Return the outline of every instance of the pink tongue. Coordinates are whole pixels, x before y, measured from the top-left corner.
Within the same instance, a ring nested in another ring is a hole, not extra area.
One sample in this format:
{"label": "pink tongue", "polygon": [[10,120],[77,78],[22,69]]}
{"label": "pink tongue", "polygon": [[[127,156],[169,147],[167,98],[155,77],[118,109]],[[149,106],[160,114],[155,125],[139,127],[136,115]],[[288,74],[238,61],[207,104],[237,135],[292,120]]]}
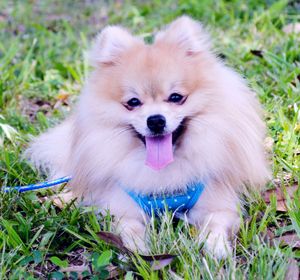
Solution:
{"label": "pink tongue", "polygon": [[173,161],[173,155],[172,138],[172,134],[169,134],[164,136],[158,137],[145,137],[146,143],[146,164],[150,167],[156,170],[159,170],[165,167]]}

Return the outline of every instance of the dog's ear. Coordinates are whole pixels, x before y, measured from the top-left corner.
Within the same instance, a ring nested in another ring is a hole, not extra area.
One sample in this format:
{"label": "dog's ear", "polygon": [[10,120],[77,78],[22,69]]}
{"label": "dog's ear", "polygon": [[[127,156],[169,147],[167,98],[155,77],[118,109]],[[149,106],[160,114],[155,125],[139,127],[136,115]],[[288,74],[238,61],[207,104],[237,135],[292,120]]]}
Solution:
{"label": "dog's ear", "polygon": [[117,26],[109,26],[104,28],[102,32],[98,34],[96,38],[92,48],[89,53],[89,60],[91,65],[95,67],[104,66],[110,66],[115,65],[118,61],[122,53],[141,41],[139,38],[135,37],[131,34],[125,29],[121,27]]}
{"label": "dog's ear", "polygon": [[163,30],[158,33],[155,37],[155,43],[168,43],[178,47],[185,51],[187,55],[195,55],[204,51],[208,51],[211,45],[209,35],[204,29],[200,22],[196,21],[191,18],[187,16],[182,16],[174,21]]}

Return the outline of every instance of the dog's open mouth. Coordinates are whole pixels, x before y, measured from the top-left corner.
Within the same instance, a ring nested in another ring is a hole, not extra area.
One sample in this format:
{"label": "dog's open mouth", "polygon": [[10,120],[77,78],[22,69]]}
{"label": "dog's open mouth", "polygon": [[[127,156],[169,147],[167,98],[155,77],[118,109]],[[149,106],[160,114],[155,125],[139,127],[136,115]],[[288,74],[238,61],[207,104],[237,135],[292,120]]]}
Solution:
{"label": "dog's open mouth", "polygon": [[159,170],[165,167],[173,161],[173,147],[179,140],[183,134],[185,130],[186,126],[186,120],[183,120],[177,128],[173,133],[147,136],[144,136],[136,132],[137,137],[145,144],[146,150],[146,164],[150,167],[156,170]]}
{"label": "dog's open mouth", "polygon": [[[172,134],[172,143],[173,145],[177,143],[177,141],[183,134],[185,130],[186,124],[186,119],[184,119]],[[134,129],[134,133],[135,132],[137,137],[146,145],[146,143],[145,136],[144,136],[139,133]],[[154,135],[150,137],[156,138],[163,137],[165,137],[162,135]]]}

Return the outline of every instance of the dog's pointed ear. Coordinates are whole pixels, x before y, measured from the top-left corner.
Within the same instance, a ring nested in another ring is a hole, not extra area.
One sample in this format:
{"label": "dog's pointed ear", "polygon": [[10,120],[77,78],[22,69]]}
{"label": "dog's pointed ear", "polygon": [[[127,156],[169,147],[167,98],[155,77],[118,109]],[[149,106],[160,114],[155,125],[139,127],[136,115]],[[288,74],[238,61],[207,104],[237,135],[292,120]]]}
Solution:
{"label": "dog's pointed ear", "polygon": [[196,21],[191,18],[187,16],[181,16],[169,25],[163,30],[158,33],[155,37],[155,43],[168,43],[178,47],[185,51],[188,56],[192,55],[196,55],[201,52],[209,50],[211,46],[210,39],[208,34],[203,27],[200,22]]}
{"label": "dog's pointed ear", "polygon": [[124,52],[135,45],[142,42],[139,38],[135,37],[128,31],[124,28],[117,26],[109,26],[104,28],[102,32],[98,34],[96,38],[92,48],[89,53],[89,60],[91,65],[95,67],[104,66],[112,66],[118,63],[119,59],[123,52]]}

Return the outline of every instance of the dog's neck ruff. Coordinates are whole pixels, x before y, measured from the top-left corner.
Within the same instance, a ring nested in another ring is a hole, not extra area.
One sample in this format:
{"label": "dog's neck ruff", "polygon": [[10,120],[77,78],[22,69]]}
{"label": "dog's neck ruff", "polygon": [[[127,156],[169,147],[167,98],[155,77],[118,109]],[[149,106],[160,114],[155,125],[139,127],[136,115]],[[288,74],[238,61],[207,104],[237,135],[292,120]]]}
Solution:
{"label": "dog's neck ruff", "polygon": [[204,189],[204,184],[200,182],[196,182],[188,185],[186,191],[178,193],[172,194],[163,194],[159,195],[147,194],[139,194],[129,189],[125,189],[128,195],[150,216],[153,212],[156,216],[166,211],[167,210],[171,212],[180,213],[184,213],[189,211],[195,205],[198,200]]}

